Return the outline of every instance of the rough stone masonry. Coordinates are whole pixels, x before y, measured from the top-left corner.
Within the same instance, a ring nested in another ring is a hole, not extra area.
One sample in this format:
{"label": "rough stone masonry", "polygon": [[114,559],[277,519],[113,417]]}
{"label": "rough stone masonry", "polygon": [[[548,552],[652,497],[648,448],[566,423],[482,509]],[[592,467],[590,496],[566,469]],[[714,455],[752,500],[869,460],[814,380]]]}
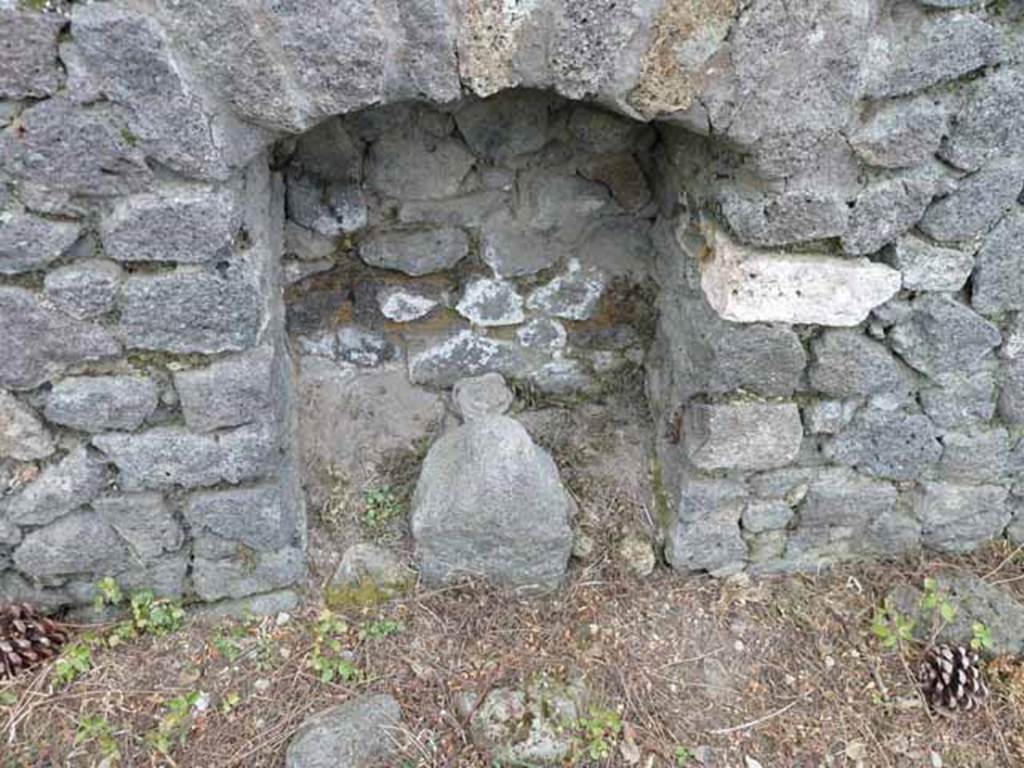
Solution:
{"label": "rough stone masonry", "polygon": [[[98,577],[200,601],[247,600],[284,605],[306,577],[306,524],[298,411],[329,393],[427,421],[444,409],[442,395],[462,377],[497,372],[549,394],[599,398],[604,380],[622,365],[643,366],[653,418],[668,562],[681,571],[787,570],[926,548],[961,552],[995,536],[1024,541],[1024,12],[1020,0],[384,0],[106,0],[0,0],[0,595],[58,606],[88,603]],[[647,328],[622,305],[656,293],[656,320]],[[354,457],[370,437],[356,430],[341,452]]]}

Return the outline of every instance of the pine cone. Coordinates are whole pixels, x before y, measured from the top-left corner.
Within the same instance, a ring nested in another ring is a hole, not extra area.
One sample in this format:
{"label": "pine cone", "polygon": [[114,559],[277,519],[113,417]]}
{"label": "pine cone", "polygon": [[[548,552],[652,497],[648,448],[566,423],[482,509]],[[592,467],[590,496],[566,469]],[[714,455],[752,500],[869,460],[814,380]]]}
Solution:
{"label": "pine cone", "polygon": [[19,672],[57,655],[61,646],[67,641],[67,633],[55,622],[45,617],[27,603],[0,604],[0,680],[13,677]]}
{"label": "pine cone", "polygon": [[968,649],[943,644],[929,648],[919,666],[919,681],[926,699],[933,708],[952,712],[973,710],[987,696],[988,690],[983,680],[978,654]]}

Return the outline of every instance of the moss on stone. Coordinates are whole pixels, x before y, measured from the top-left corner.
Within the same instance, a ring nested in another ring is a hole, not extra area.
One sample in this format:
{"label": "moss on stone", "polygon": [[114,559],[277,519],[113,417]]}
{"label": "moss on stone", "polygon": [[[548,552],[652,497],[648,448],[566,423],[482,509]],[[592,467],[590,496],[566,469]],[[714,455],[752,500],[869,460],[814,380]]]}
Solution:
{"label": "moss on stone", "polygon": [[354,610],[377,606],[408,593],[412,585],[412,579],[378,584],[368,577],[363,577],[357,583],[340,586],[330,587],[325,591],[325,604],[332,610]]}

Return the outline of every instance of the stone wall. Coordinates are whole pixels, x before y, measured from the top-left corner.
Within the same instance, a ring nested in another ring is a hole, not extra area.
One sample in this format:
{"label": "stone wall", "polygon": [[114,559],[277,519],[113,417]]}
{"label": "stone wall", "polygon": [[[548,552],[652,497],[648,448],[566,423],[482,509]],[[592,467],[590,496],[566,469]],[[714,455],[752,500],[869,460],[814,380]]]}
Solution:
{"label": "stone wall", "polygon": [[359,375],[386,376],[423,394],[426,413],[457,376],[496,369],[551,394],[599,394],[602,372],[636,360],[645,336],[619,287],[653,277],[659,288],[657,334],[645,357],[662,479],[668,562],[683,571],[792,568],[926,547],[959,551],[1005,533],[1020,540],[1024,404],[1024,200],[1024,30],[1021,3],[937,0],[659,1],[356,0],[350,3],[135,0],[83,3],[0,0],[0,593],[56,605],[88,602],[98,576],[208,601],[263,595],[285,600],[304,576],[306,527],[298,466],[297,412],[312,390],[297,384],[289,349]]}

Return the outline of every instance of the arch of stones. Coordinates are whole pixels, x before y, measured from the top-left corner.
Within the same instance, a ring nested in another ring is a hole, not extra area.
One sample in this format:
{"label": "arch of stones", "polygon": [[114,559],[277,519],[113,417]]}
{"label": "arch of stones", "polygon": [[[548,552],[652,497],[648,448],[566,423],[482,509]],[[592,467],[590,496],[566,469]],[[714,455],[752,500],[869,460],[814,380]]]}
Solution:
{"label": "arch of stones", "polygon": [[[305,575],[306,541],[295,360],[389,378],[426,408],[460,377],[494,371],[554,394],[599,392],[603,376],[627,364],[645,367],[665,508],[666,559],[680,571],[787,570],[917,549],[964,551],[996,536],[1024,540],[1021,425],[1024,421],[1024,34],[1020,3],[953,0],[348,0],[113,0],[91,3],[0,1],[0,593],[57,605],[87,603],[99,576],[196,599],[285,601]],[[607,319],[632,286],[658,286],[653,336]],[[345,315],[320,280],[343,261],[369,271],[372,297],[336,283],[351,309]]]}

